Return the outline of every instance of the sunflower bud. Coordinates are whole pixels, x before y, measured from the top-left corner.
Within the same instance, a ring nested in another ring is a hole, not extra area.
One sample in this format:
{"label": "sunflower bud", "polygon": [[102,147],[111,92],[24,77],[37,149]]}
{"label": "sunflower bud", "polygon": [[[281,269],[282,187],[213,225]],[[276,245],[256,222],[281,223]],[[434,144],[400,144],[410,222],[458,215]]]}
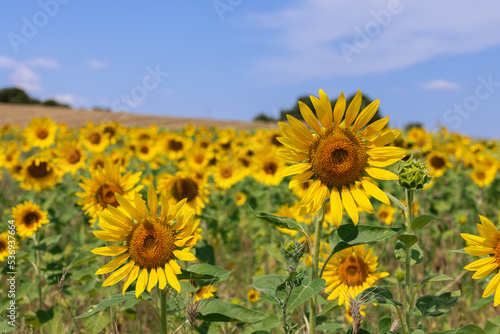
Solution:
{"label": "sunflower bud", "polygon": [[422,189],[425,186],[431,182],[432,177],[429,176],[429,168],[424,167],[426,164],[414,159],[412,155],[407,161],[398,163],[397,173],[399,177],[399,185],[405,188],[412,190]]}

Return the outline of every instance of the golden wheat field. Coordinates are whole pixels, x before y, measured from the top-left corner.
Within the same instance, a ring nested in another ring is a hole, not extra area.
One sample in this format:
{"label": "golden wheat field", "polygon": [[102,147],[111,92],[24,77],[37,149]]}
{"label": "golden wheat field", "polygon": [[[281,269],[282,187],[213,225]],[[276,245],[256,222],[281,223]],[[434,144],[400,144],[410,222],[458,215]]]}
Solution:
{"label": "golden wheat field", "polygon": [[442,128],[433,133],[420,126],[392,129],[389,116],[374,120],[379,100],[361,108],[361,91],[348,103],[342,93],[333,105],[324,91],[311,98],[313,109],[299,101],[300,115],[278,123],[201,120],[7,104],[0,104],[0,264],[0,332],[11,333],[384,333],[500,334],[500,215],[500,141],[468,137]]}

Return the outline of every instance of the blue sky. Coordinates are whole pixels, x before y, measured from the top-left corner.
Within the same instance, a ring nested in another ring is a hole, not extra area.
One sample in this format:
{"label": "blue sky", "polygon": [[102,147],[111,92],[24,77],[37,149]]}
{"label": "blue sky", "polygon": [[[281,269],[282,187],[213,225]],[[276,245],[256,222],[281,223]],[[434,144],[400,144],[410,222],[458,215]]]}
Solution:
{"label": "blue sky", "polygon": [[421,122],[431,131],[441,124],[455,131],[477,137],[498,138],[500,95],[500,3],[492,1],[413,1],[409,0],[359,1],[306,0],[296,1],[232,0],[131,2],[59,0],[22,1],[6,0],[0,13],[0,87],[19,86],[40,99],[54,98],[78,108],[98,106],[135,113],[206,118],[250,120],[261,111],[276,117],[282,108],[291,108],[299,95],[317,94],[320,87],[333,99],[342,91],[348,96],[358,89],[373,99],[379,98],[382,115],[390,114],[392,126],[401,127],[410,122]]}

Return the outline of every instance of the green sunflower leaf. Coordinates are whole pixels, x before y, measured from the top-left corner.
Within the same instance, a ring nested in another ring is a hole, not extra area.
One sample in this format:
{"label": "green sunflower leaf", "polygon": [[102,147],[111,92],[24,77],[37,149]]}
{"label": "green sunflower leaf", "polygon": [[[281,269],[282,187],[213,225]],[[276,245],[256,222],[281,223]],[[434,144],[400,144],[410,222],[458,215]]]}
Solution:
{"label": "green sunflower leaf", "polygon": [[[413,266],[422,262],[423,258],[423,253],[421,249],[418,245],[419,244],[413,244],[410,249],[411,250],[410,255],[410,266]],[[406,248],[405,244],[398,240],[396,244],[394,254],[397,260],[402,263],[406,263]]]}
{"label": "green sunflower leaf", "polygon": [[92,305],[87,308],[82,314],[73,319],[79,319],[88,317],[93,315],[109,307],[126,301],[131,299],[136,298],[135,291],[130,291],[125,293],[125,295],[120,294],[109,297],[103,300],[97,305]]}
{"label": "green sunflower leaf", "polygon": [[289,297],[288,302],[286,308],[287,312],[290,312],[301,305],[312,297],[319,293],[325,286],[326,281],[323,279],[318,279],[306,286],[300,286],[293,289]]}
{"label": "green sunflower leaf", "polygon": [[434,274],[436,275],[432,275],[425,278],[418,283],[413,286],[419,287],[423,285],[424,284],[433,282],[444,281],[449,281],[454,279],[444,274]]}
{"label": "green sunflower leaf", "polygon": [[470,324],[472,325],[467,325],[459,329],[455,329],[446,331],[438,332],[433,332],[429,334],[486,334],[486,332],[476,325]]}
{"label": "green sunflower leaf", "polygon": [[256,289],[270,296],[275,297],[277,287],[283,283],[287,279],[288,275],[274,274],[266,275],[253,278],[253,284]]}
{"label": "green sunflower leaf", "polygon": [[458,291],[444,293],[440,295],[425,295],[419,298],[416,302],[416,306],[420,311],[422,315],[422,319],[430,316],[435,317],[445,314],[455,306],[460,296],[460,291],[456,290]]}
{"label": "green sunflower leaf", "polygon": [[438,218],[432,215],[421,215],[413,219],[411,225],[413,230],[421,229],[431,222],[438,219]]}
{"label": "green sunflower leaf", "polygon": [[205,280],[222,279],[227,277],[233,271],[229,271],[221,267],[203,263],[204,264],[196,264],[192,265],[185,270],[183,268],[181,274],[177,275],[177,278],[180,280],[186,279],[191,280]]}
{"label": "green sunflower leaf", "polygon": [[236,322],[254,323],[262,320],[268,316],[267,314],[255,311],[240,305],[214,298],[208,298],[199,303],[198,314],[197,319],[209,321]]}
{"label": "green sunflower leaf", "polygon": [[363,302],[363,304],[374,303],[387,304],[391,304],[399,306],[402,306],[402,304],[393,298],[392,292],[387,289],[379,287],[370,287],[361,292],[356,298],[358,300]]}

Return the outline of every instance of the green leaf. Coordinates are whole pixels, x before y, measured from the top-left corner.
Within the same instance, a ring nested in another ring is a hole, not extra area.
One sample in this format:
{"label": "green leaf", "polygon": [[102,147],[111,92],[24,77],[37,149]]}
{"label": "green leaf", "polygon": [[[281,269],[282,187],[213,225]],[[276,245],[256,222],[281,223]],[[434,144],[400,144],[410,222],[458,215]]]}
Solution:
{"label": "green leaf", "polygon": [[494,300],[494,295],[491,295],[491,296],[484,298],[482,298],[471,304],[471,305],[468,309],[468,311],[475,311],[480,309],[485,306],[493,304]]}
{"label": "green leaf", "polygon": [[125,295],[120,294],[109,297],[103,300],[97,305],[93,305],[89,307],[80,315],[74,318],[76,319],[85,318],[93,315],[110,306],[124,302],[130,299],[136,298],[135,295],[135,291],[130,291],[125,293]]}
{"label": "green leaf", "polygon": [[304,230],[303,226],[299,223],[293,218],[273,215],[261,212],[256,212],[247,204],[250,209],[254,214],[258,218],[263,221],[275,227],[284,228],[301,232],[309,239],[308,233]]}
{"label": "green leaf", "polygon": [[410,247],[416,243],[419,239],[415,235],[407,234],[402,234],[397,237],[397,239],[401,241],[406,247]]}
{"label": "green leaf", "polygon": [[416,330],[415,330],[411,333],[414,334],[424,334],[426,333],[422,330],[418,329]]}
{"label": "green leaf", "polygon": [[187,268],[187,270],[182,269],[182,273],[176,276],[180,280],[186,279],[191,280],[209,280],[225,278],[232,272],[221,267],[208,264],[194,264]]}
{"label": "green leaf", "polygon": [[389,197],[389,198],[391,202],[392,202],[398,207],[404,211],[406,211],[406,208],[404,204],[391,194],[387,192],[384,193]]}
{"label": "green leaf", "polygon": [[367,225],[355,225],[351,223],[341,225],[338,229],[332,230],[329,236],[329,242],[333,253],[336,253],[342,250],[353,246],[380,241],[394,236],[401,228],[387,227]]}
{"label": "green leaf", "polygon": [[56,244],[62,236],[62,234],[56,234],[56,235],[48,237],[42,240],[38,245],[34,246],[32,246],[32,249],[37,250],[43,251],[47,251],[48,246],[53,245],[51,244]]}
{"label": "green leaf", "polygon": [[324,316],[331,312],[333,312],[343,307],[344,306],[338,305],[338,300],[333,300],[335,301],[331,301],[323,307],[321,311],[318,315],[319,316]]}
{"label": "green leaf", "polygon": [[290,294],[286,308],[287,312],[291,312],[292,311],[301,305],[312,297],[319,293],[325,286],[326,281],[323,279],[317,279],[306,286],[301,286],[294,288]]}
{"label": "green leaf", "polygon": [[446,313],[454,307],[458,301],[460,295],[460,291],[456,291],[454,292],[448,292],[437,296],[435,295],[426,295],[419,298],[416,302],[416,306],[420,311],[422,315],[422,319],[429,316],[436,317],[442,315]]}
{"label": "green leaf", "polygon": [[392,322],[391,318],[387,317],[385,317],[378,322],[378,333],[384,334],[388,332],[389,331],[392,324]]}
{"label": "green leaf", "polygon": [[286,275],[274,274],[266,275],[253,278],[253,284],[256,289],[270,296],[275,297],[276,293],[276,288],[280,285],[286,280],[288,276]]}
{"label": "green leaf", "polygon": [[240,305],[214,298],[207,299],[204,299],[202,303],[199,303],[200,307],[198,309],[199,314],[197,318],[198,319],[209,321],[236,322],[254,323],[260,321],[265,318],[267,314],[255,311]]}
{"label": "green leaf", "polygon": [[385,288],[377,287],[370,287],[361,292],[355,299],[362,301],[363,304],[373,303],[390,304],[399,306],[403,306],[399,301],[394,300],[391,291]]}
{"label": "green leaf", "polygon": [[454,279],[444,274],[434,274],[436,275],[432,275],[425,278],[418,283],[413,286],[419,287],[423,285],[424,284],[433,282],[444,281],[449,281]]}
{"label": "green leaf", "polygon": [[[361,328],[359,328],[356,334],[371,334],[371,333]],[[354,332],[353,333],[353,328],[349,329],[346,333],[347,334],[353,334]]]}
{"label": "green leaf", "polygon": [[95,314],[91,317],[83,318],[82,321],[86,329],[89,334],[97,334],[102,333],[104,328],[110,323],[110,319],[109,314],[108,312],[101,312],[103,313]]}
{"label": "green leaf", "polygon": [[448,250],[449,252],[462,254],[471,255],[469,254],[463,249],[460,249],[456,250]]}
{"label": "green leaf", "polygon": [[413,219],[411,225],[413,230],[421,229],[431,222],[438,219],[438,218],[432,215],[421,215]]}
{"label": "green leaf", "polygon": [[[422,262],[423,258],[423,253],[418,244],[414,244],[411,248],[410,259],[410,266],[413,266]],[[397,260],[404,264],[406,261],[406,247],[401,241],[397,241],[394,253]]]}
{"label": "green leaf", "polygon": [[8,333],[16,329],[18,327],[10,326],[8,322],[8,321],[1,317],[0,318],[0,332],[3,333]]}
{"label": "green leaf", "polygon": [[484,332],[479,326],[472,324],[471,325],[467,325],[459,329],[457,329],[441,332],[433,332],[429,334],[486,334],[485,330]]}

